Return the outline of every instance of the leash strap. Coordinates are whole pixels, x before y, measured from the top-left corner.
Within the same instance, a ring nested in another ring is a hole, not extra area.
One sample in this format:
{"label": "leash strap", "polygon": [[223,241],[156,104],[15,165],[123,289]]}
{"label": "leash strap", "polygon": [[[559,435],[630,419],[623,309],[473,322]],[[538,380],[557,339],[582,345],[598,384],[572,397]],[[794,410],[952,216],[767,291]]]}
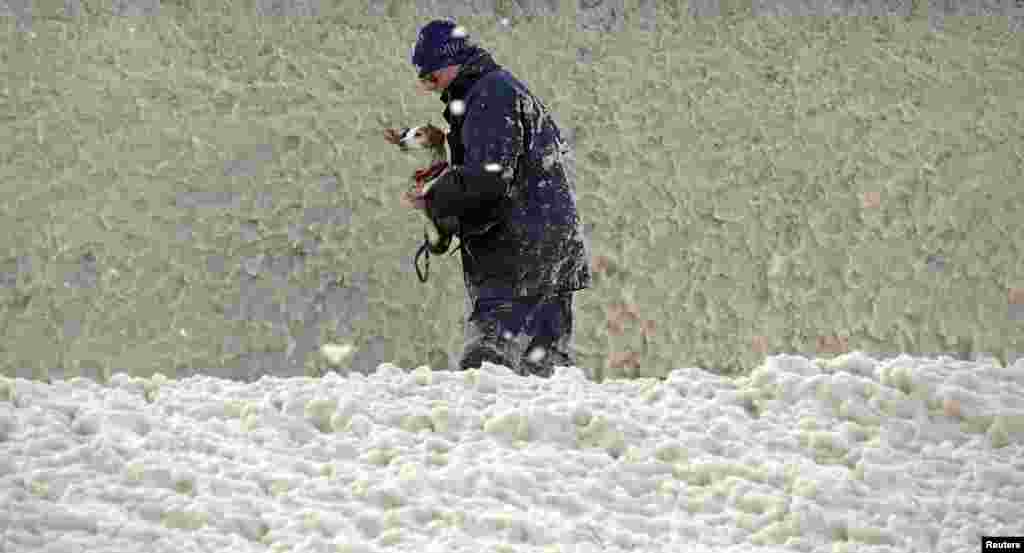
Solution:
{"label": "leash strap", "polygon": [[[424,230],[424,242],[418,250],[414,259],[414,264],[417,275],[421,283],[426,283],[429,277],[429,273],[430,243],[428,234]],[[421,189],[426,184],[435,179],[448,167],[448,163],[442,161],[434,164],[428,168],[417,170],[414,176],[418,188]],[[424,267],[421,272],[419,261],[422,256],[424,259]]]}
{"label": "leash strap", "polygon": [[[430,255],[427,242],[425,241],[421,246],[417,252],[414,261],[414,263],[417,275],[421,283],[426,283],[429,276],[429,259]],[[424,258],[424,270],[421,272],[419,260],[422,255]]]}

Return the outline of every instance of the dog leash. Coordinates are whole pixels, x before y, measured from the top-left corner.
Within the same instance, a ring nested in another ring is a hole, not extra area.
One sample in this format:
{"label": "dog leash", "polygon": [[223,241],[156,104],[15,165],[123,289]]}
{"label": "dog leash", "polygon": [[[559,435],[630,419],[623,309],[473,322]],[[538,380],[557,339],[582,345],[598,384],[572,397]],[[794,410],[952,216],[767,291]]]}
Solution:
{"label": "dog leash", "polygon": [[[426,238],[426,231],[425,234],[425,240],[418,250],[415,256],[414,263],[417,275],[421,283],[426,283],[429,276],[429,261],[430,255],[428,247],[428,241]],[[424,269],[421,273],[419,261],[421,256],[425,256],[425,264]]]}
{"label": "dog leash", "polygon": [[[418,277],[421,283],[426,283],[429,277],[429,262],[431,245],[427,231],[425,229],[424,234],[424,242],[420,247],[417,252],[414,259],[414,265]],[[422,187],[425,183],[438,177],[448,166],[447,161],[441,161],[433,164],[427,168],[417,170],[414,175],[414,178],[418,187]],[[419,261],[421,257],[424,257],[424,268],[421,272]]]}
{"label": "dog leash", "polygon": [[[429,275],[429,261],[431,253],[430,241],[427,232],[424,230],[424,242],[417,251],[414,260],[414,264],[418,278],[423,283],[427,282]],[[449,251],[449,257],[463,249],[463,242],[459,238],[459,248]],[[424,259],[424,268],[421,272],[419,261],[422,256]],[[468,248],[466,250],[468,254]]]}

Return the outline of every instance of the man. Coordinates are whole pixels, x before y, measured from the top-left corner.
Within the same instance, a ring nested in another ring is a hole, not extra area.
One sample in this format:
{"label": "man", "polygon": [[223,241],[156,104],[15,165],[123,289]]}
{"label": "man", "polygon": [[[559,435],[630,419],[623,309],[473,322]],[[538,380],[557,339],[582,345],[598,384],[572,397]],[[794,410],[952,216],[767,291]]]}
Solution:
{"label": "man", "polygon": [[470,41],[464,29],[451,21],[434,20],[421,29],[411,55],[423,89],[439,93],[446,108],[443,115],[449,126],[450,167],[434,181],[424,197],[408,192],[404,200],[413,208],[420,209],[459,238],[467,298],[466,343],[458,366],[464,370],[488,361],[509,367],[520,375],[551,376],[554,366],[572,366],[573,293],[591,286],[589,256],[576,206],[574,157],[545,105],[483,49]]}

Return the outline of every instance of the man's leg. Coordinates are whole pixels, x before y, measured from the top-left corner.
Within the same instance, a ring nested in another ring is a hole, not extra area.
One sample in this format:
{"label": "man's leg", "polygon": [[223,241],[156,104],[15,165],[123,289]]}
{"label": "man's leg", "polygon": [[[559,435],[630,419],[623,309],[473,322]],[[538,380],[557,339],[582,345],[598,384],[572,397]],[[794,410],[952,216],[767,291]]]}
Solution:
{"label": "man's leg", "polygon": [[573,329],[572,293],[564,293],[552,296],[505,299],[485,299],[474,301],[471,313],[466,322],[466,344],[460,364],[462,370],[479,367],[483,361],[504,365],[521,376],[534,375],[545,377],[551,376],[554,365],[573,366],[571,344]]}
{"label": "man's leg", "polygon": [[574,366],[574,361],[571,351],[573,330],[572,293],[564,293],[547,299],[538,306],[526,329],[531,339],[523,355],[519,373],[525,375],[531,374],[543,377],[551,377],[555,366]]}
{"label": "man's leg", "polygon": [[481,299],[468,303],[469,314],[466,320],[465,343],[463,353],[459,363],[460,370],[480,367],[483,361],[505,366],[517,372],[519,358],[516,337],[522,324],[523,314],[522,304],[514,299],[509,300],[499,299]]}

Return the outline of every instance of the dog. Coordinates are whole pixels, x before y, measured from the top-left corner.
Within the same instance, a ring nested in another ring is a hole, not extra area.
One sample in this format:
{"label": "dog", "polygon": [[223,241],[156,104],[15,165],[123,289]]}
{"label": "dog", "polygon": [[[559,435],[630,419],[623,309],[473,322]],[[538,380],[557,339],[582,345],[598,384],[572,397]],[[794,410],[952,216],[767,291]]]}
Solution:
{"label": "dog", "polygon": [[427,193],[434,179],[447,168],[450,159],[447,142],[447,132],[431,124],[423,126],[402,129],[401,131],[389,128],[384,131],[386,140],[404,152],[412,150],[425,151],[430,157],[430,165],[426,168],[417,170],[413,178],[412,188],[421,195]]}
{"label": "dog", "polygon": [[[421,196],[427,194],[436,178],[448,168],[450,157],[446,131],[429,123],[422,126],[400,129],[386,128],[384,132],[386,140],[404,152],[422,152],[427,154],[430,163],[427,167],[416,170],[412,178],[411,190]],[[453,220],[443,220],[437,223],[424,212],[427,222],[425,226],[426,250],[435,255],[441,255],[449,250],[457,222]],[[417,269],[421,281],[426,282],[426,277],[419,273],[418,264]]]}
{"label": "dog", "polygon": [[448,153],[447,132],[429,123],[427,125],[403,129],[397,136],[394,143],[403,151],[416,150],[425,150],[431,155],[431,165],[442,162],[447,163],[450,158]]}

